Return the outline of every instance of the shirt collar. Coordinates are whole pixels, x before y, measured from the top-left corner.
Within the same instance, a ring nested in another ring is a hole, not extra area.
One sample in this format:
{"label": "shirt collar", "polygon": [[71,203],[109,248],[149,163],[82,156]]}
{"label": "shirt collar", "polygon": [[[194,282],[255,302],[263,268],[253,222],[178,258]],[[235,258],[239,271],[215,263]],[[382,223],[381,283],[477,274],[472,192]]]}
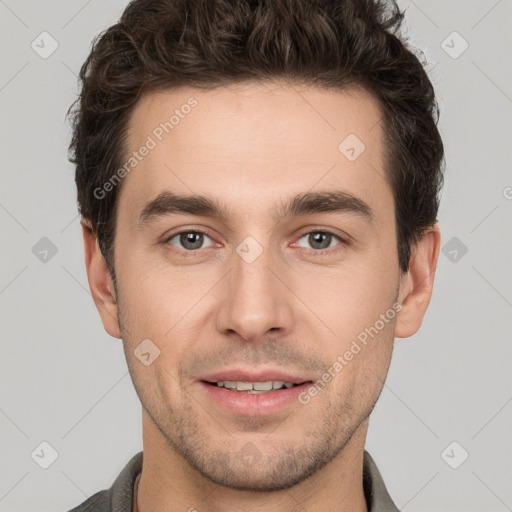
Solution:
{"label": "shirt collar", "polygon": [[389,495],[383,480],[377,467],[373,459],[365,449],[364,453],[363,464],[363,487],[367,505],[368,512],[400,512]]}

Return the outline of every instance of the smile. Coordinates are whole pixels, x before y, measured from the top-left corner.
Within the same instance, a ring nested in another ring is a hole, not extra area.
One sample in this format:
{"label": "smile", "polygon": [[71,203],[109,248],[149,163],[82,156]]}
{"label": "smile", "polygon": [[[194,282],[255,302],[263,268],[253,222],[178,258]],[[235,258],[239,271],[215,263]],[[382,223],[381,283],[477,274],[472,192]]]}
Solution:
{"label": "smile", "polygon": [[250,394],[264,394],[273,391],[285,388],[288,389],[296,385],[290,382],[278,381],[252,382],[230,381],[218,381],[210,384],[222,387],[231,391],[240,392]]}

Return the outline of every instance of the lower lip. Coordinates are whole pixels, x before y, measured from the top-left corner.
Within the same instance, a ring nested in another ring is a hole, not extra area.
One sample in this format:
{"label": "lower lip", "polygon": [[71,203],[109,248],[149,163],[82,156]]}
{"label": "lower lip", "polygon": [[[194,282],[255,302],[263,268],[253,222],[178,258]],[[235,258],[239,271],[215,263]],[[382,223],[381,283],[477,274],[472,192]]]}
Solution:
{"label": "lower lip", "polygon": [[290,404],[298,402],[298,395],[309,387],[312,383],[305,383],[288,388],[284,388],[266,393],[258,394],[250,394],[242,392],[231,391],[225,388],[208,384],[203,381],[199,381],[200,385],[208,397],[229,411],[234,414],[254,417],[272,414],[280,411]]}

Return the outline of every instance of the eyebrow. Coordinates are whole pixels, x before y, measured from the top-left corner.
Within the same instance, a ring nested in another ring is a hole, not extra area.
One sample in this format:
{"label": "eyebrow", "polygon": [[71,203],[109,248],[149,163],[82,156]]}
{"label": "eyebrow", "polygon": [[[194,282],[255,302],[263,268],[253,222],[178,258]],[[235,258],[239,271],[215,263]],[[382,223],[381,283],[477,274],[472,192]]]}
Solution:
{"label": "eyebrow", "polygon": [[[287,200],[280,202],[275,209],[271,211],[271,215],[275,220],[308,214],[331,212],[342,212],[356,214],[371,224],[375,217],[374,212],[366,202],[346,191],[337,190],[333,191],[307,192],[299,194]],[[186,214],[216,218],[226,222],[230,219],[228,210],[216,200],[202,195],[178,195],[168,191],[164,191],[144,206],[139,217],[139,225],[144,226],[159,218],[174,214]]]}

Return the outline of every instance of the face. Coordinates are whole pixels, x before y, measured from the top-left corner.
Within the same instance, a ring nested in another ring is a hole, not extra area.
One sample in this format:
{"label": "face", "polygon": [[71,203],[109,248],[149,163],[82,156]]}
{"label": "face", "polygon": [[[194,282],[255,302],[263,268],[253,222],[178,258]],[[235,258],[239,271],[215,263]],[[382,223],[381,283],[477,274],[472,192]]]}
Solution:
{"label": "face", "polygon": [[[136,151],[140,157],[125,175],[118,201],[115,253],[117,285],[117,313],[131,377],[146,414],[172,451],[209,479],[230,488],[267,491],[291,487],[330,463],[365,424],[382,388],[392,353],[400,281],[392,190],[385,179],[383,135],[378,103],[362,90],[330,91],[276,83],[263,86],[248,83],[209,91],[188,88],[148,94],[139,101],[130,120],[127,159]],[[202,196],[202,201],[180,200],[176,196]],[[171,127],[164,123],[177,111]]]}

